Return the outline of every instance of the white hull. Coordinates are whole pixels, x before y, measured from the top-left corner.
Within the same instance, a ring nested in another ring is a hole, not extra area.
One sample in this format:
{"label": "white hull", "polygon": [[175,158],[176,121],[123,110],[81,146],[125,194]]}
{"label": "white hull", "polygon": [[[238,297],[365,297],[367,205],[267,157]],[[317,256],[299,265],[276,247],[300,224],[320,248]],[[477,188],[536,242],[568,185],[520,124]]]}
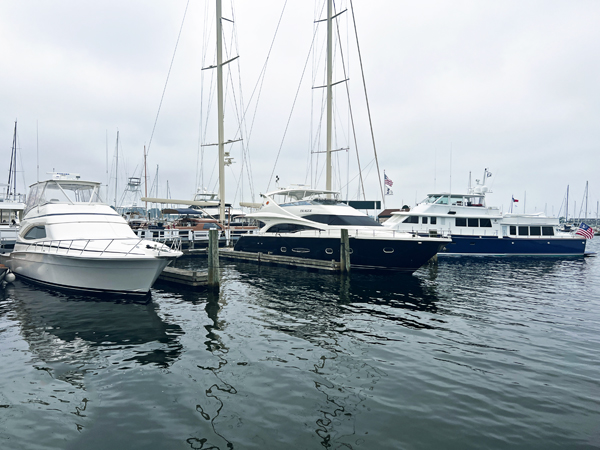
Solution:
{"label": "white hull", "polygon": [[14,273],[40,283],[58,287],[98,292],[141,294],[147,293],[152,285],[165,267],[174,258],[108,258],[104,257],[95,258],[60,255],[26,251],[16,251],[11,254],[10,260],[6,263]]}

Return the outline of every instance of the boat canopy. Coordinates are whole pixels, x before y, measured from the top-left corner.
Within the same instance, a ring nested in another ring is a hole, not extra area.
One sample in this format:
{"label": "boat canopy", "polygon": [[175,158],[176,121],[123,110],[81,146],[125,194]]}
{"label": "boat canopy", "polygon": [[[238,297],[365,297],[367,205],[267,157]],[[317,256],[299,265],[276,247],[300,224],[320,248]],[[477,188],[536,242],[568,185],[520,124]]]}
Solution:
{"label": "boat canopy", "polygon": [[68,180],[50,180],[33,184],[30,189],[25,210],[25,214],[34,207],[51,203],[82,204],[104,203],[99,196],[101,183],[76,180]]}
{"label": "boat canopy", "polygon": [[439,194],[430,194],[420,203],[442,205],[465,206],[485,206],[485,196],[482,194],[457,194],[441,193]]}
{"label": "boat canopy", "polygon": [[284,196],[294,200],[298,200],[310,198],[318,198],[319,196],[328,195],[335,197],[339,197],[339,193],[335,191],[315,189],[299,185],[284,189],[282,189],[265,194],[263,195],[266,197],[272,197],[276,195]]}

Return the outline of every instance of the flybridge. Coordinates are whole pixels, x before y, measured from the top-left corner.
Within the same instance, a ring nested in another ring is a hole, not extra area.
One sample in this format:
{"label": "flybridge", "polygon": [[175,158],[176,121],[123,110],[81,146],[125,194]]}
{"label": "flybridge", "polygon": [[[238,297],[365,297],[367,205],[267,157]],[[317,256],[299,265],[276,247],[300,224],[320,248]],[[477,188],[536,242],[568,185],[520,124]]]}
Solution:
{"label": "flybridge", "polygon": [[36,183],[31,186],[25,210],[25,214],[33,208],[37,206],[41,206],[50,203],[65,203],[69,204],[80,203],[103,203],[99,195],[100,183],[79,180],[77,174],[77,178],[56,178],[42,182]]}

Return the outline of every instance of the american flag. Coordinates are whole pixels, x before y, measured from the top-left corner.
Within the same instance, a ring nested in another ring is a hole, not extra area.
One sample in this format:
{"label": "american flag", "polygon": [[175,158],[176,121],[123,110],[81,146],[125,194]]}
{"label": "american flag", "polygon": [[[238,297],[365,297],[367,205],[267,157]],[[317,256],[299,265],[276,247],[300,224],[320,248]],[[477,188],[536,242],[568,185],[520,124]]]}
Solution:
{"label": "american flag", "polygon": [[393,182],[385,173],[384,171],[384,184],[387,186],[393,186]]}
{"label": "american flag", "polygon": [[590,227],[584,223],[582,222],[576,232],[577,235],[581,235],[587,239],[593,239],[594,234],[594,230]]}

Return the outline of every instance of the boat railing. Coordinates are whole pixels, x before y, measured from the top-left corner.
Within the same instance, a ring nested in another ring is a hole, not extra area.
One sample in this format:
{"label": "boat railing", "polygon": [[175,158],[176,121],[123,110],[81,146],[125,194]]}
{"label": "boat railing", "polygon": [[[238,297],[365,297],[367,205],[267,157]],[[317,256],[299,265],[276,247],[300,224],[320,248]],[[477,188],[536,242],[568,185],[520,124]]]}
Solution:
{"label": "boat railing", "polygon": [[[140,239],[134,240],[130,238],[103,238],[99,239],[83,239],[61,240],[53,240],[39,241],[27,244],[25,251],[29,251],[33,248],[34,252],[44,252],[65,255],[74,255],[81,256],[85,254],[93,254],[100,257],[106,254],[117,255],[125,257],[129,255],[144,255],[144,252],[134,252],[145,239]],[[130,247],[127,251],[123,250],[114,249],[113,243],[121,243],[125,241],[131,242]],[[103,243],[95,248],[87,248],[91,243]]]}
{"label": "boat railing", "polygon": [[[379,237],[383,239],[388,238],[406,237],[408,235],[415,239],[417,238],[422,239],[425,237],[422,231],[421,233],[415,230],[395,230],[379,227],[366,227],[362,228],[347,228],[349,237],[360,238],[364,238],[368,236]],[[310,236],[312,235],[321,237],[323,236],[339,238],[340,236],[340,229],[326,230],[301,230],[304,236]],[[427,236],[433,238],[447,238],[448,234],[443,231],[441,231],[435,234],[428,233]],[[252,230],[252,232],[246,234],[262,234],[256,230]],[[276,235],[289,234],[284,232],[270,233],[265,234],[278,234]]]}

